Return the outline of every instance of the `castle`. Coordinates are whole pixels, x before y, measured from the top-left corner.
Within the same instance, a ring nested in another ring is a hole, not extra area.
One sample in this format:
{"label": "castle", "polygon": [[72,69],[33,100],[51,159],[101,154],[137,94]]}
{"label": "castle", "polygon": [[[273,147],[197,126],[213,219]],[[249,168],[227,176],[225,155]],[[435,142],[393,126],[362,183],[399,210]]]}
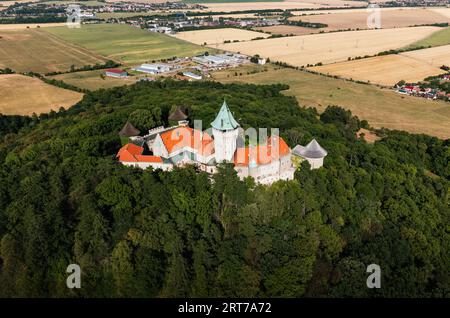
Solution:
{"label": "castle", "polygon": [[292,151],[281,137],[273,135],[269,137],[261,144],[246,146],[239,123],[234,118],[225,100],[212,124],[212,134],[188,126],[187,116],[179,108],[169,116],[169,120],[177,122],[175,126],[153,128],[144,136],[139,136],[140,131],[127,122],[118,135],[129,140],[119,151],[117,155],[120,162],[125,165],[138,167],[144,169],[151,167],[168,171],[175,166],[182,166],[188,164],[194,164],[201,170],[212,174],[217,171],[217,164],[224,162],[232,162],[238,175],[241,179],[252,176],[256,182],[262,184],[270,184],[279,180],[293,180],[296,168],[293,156],[301,160],[308,160],[312,169],[321,167],[327,152],[314,140],[304,147],[297,145]]}

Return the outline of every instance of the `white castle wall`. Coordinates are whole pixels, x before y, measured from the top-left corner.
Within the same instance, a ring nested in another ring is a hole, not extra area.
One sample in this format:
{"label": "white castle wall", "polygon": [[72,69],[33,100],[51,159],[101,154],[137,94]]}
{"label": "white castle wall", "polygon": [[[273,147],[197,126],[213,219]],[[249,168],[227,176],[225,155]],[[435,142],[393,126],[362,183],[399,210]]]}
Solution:
{"label": "white castle wall", "polygon": [[236,150],[236,143],[238,135],[238,129],[231,130],[225,131],[221,131],[214,128],[213,127],[214,145],[216,162],[231,161]]}

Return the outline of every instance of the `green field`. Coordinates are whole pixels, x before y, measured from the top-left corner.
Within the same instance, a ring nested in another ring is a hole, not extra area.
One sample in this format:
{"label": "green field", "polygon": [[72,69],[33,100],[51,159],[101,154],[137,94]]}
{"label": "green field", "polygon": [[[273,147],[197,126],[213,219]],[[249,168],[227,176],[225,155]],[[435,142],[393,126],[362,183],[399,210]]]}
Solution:
{"label": "green field", "polygon": [[[225,82],[241,82],[259,84],[287,83],[291,88],[284,93],[296,97],[301,106],[315,106],[319,112],[324,110],[328,105],[338,105],[350,110],[361,119],[367,119],[372,126],[377,128],[384,127],[418,133],[425,133],[443,138],[450,138],[450,103],[441,101],[433,101],[420,98],[401,95],[390,90],[377,88],[376,86],[360,84],[286,68],[276,68],[268,64],[268,66],[248,66],[216,72],[213,75],[214,80]],[[265,69],[268,71],[252,74],[246,74]]]}
{"label": "green field", "polygon": [[445,28],[445,29],[438,31],[434,33],[428,37],[413,44],[409,47],[424,47],[433,46],[431,47],[438,46],[446,45],[450,44],[450,27]]}
{"label": "green field", "polygon": [[126,25],[112,24],[99,24],[95,25],[84,25],[78,29],[71,29],[64,27],[46,28],[46,31],[63,39],[81,46],[114,60],[122,62],[131,65],[153,60],[168,58],[175,56],[182,57],[192,56],[203,53],[209,49],[174,38],[170,36],[151,32]]}
{"label": "green field", "polygon": [[91,90],[103,89],[135,83],[137,77],[121,78],[116,78],[101,76],[104,72],[104,70],[96,70],[92,71],[86,71],[71,73],[62,74],[48,77],[48,78],[53,79],[61,80],[68,84],[70,84],[80,88]]}
{"label": "green field", "polygon": [[0,31],[0,68],[8,67],[18,72],[25,72],[32,71],[40,73],[45,73],[57,71],[66,71],[70,69],[71,65],[78,67],[99,63],[103,63],[107,60],[99,55],[85,49],[62,40],[46,32],[42,29],[28,29],[12,31],[8,30]]}

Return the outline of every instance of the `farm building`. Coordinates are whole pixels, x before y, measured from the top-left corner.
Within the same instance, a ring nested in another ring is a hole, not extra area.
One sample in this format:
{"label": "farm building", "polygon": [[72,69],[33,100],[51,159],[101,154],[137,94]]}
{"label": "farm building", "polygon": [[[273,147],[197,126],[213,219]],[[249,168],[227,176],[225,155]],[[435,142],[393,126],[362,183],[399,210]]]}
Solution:
{"label": "farm building", "polygon": [[202,78],[202,76],[191,72],[183,72],[183,75],[192,79],[199,80],[203,79]]}
{"label": "farm building", "polygon": [[171,67],[169,65],[161,63],[153,63],[151,64],[143,64],[140,66],[133,69],[134,70],[140,72],[151,74],[155,74],[153,75],[165,73],[171,71]]}
{"label": "farm building", "polygon": [[128,74],[126,71],[118,69],[108,69],[105,71],[105,75],[111,77],[121,78],[125,78],[129,75]]}

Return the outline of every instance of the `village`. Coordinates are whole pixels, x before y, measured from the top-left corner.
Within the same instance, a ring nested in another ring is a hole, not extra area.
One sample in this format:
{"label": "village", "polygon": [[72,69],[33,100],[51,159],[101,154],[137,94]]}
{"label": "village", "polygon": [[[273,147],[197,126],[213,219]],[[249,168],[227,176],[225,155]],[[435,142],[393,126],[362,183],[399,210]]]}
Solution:
{"label": "village", "polygon": [[450,92],[446,89],[442,89],[439,87],[448,87],[450,84],[450,74],[445,74],[440,76],[432,77],[431,83],[434,85],[430,85],[429,81],[418,83],[398,83],[395,87],[395,91],[400,94],[424,98],[434,100],[441,99],[439,100],[450,101]]}

